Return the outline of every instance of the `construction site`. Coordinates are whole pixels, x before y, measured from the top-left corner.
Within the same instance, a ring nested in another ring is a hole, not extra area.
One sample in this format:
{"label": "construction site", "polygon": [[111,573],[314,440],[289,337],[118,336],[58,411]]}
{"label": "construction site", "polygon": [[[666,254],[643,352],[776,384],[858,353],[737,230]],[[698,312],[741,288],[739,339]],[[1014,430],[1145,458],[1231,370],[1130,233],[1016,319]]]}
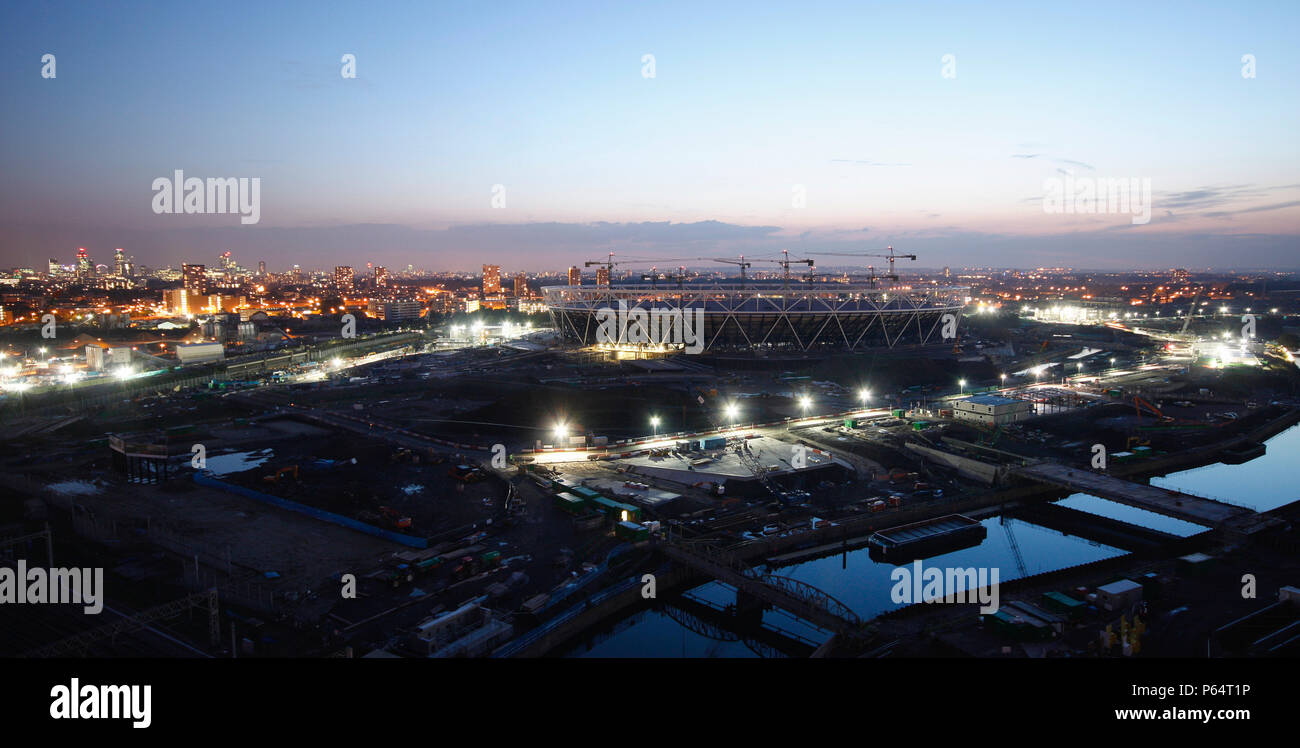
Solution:
{"label": "construction site", "polygon": [[[1261,347],[1256,365],[1223,367],[1167,350],[1168,342],[1125,329],[1080,342],[1057,326],[1017,324],[1001,328],[975,325],[955,344],[755,359],[733,367],[731,352],[634,356],[572,344],[545,330],[524,341],[448,347],[435,337],[379,357],[363,349],[320,366],[309,360],[267,368],[250,386],[225,387],[220,379],[47,410],[24,408],[20,445],[0,459],[6,489],[4,558],[47,556],[105,567],[112,622],[59,614],[35,629],[11,619],[8,654],[415,657],[564,655],[613,646],[646,615],[719,645],[735,641],[764,656],[924,654],[1041,654],[1048,649],[1021,646],[1027,629],[1065,643],[1068,626],[1035,606],[982,624],[973,636],[961,606],[889,606],[883,593],[827,576],[829,565],[871,564],[869,574],[909,561],[1005,551],[1004,590],[1047,589],[1093,612],[1073,620],[1075,630],[1102,626],[1109,613],[1085,589],[1152,573],[1164,575],[1166,600],[1176,601],[1178,559],[1200,553],[1231,569],[1232,554],[1261,553],[1286,587],[1286,561],[1272,557],[1291,540],[1290,501],[1269,506],[1154,487],[1149,478],[1208,464],[1245,465],[1267,453],[1265,442],[1299,421],[1295,366]],[[1083,542],[1073,566],[1038,545],[1044,531]],[[1182,619],[1217,625],[1218,612],[1188,604]],[[942,641],[928,634],[947,615],[954,633]],[[1102,654],[1097,647],[1061,645],[1054,652]],[[1187,524],[1172,532],[1144,512]],[[1024,554],[1010,527],[1035,540]],[[656,579],[656,597],[642,596],[647,573]],[[1066,506],[1080,495],[1097,502],[1085,510]],[[1148,615],[1141,636],[1162,632]],[[1121,636],[1132,639],[1132,609]]]}

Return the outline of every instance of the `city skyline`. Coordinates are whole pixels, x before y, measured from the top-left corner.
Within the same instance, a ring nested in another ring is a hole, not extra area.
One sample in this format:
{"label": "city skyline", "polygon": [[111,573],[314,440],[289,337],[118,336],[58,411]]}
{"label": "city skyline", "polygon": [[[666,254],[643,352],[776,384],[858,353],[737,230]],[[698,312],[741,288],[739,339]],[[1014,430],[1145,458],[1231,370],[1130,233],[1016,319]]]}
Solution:
{"label": "city skyline", "polygon": [[[528,272],[563,267],[613,251],[640,256],[872,250],[892,244],[942,265],[1269,268],[1300,268],[1300,185],[1295,182],[1300,63],[1291,45],[1300,11],[1285,2],[1243,9],[1206,7],[1172,25],[1167,6],[1126,8],[1123,26],[1095,8],[1014,10],[950,6],[940,13],[881,5],[828,4],[791,13],[739,12],[739,5],[605,8],[597,4],[442,8],[400,3],[382,20],[347,11],[312,17],[310,34],[280,34],[306,13],[307,5],[245,6],[236,25],[203,9],[144,3],[118,9],[56,9],[20,9],[0,52],[12,112],[0,183],[0,266],[35,266],[84,246],[103,256],[120,246],[145,265],[160,266],[227,250],[277,266],[363,264],[472,270],[481,255]],[[260,221],[245,226],[237,215],[156,214],[150,184],[179,170],[199,178],[260,179]],[[1045,211],[1048,180],[1149,179],[1150,223],[1134,224],[1127,213],[1085,215]],[[173,32],[139,49],[124,30],[156,21]],[[46,53],[58,60],[55,77],[41,76]],[[355,78],[343,77],[344,55],[353,55]]]}

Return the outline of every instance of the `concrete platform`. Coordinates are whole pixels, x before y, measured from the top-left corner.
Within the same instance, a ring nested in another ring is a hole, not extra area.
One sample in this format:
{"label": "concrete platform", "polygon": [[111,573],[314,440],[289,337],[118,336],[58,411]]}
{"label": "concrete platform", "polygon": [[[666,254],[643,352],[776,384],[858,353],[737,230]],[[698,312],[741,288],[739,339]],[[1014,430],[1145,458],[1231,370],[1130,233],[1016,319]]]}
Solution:
{"label": "concrete platform", "polygon": [[1062,487],[1204,525],[1219,527],[1230,521],[1256,514],[1252,510],[1192,495],[1112,477],[1107,475],[1053,463],[1041,463],[1014,469],[1013,474],[1029,479]]}

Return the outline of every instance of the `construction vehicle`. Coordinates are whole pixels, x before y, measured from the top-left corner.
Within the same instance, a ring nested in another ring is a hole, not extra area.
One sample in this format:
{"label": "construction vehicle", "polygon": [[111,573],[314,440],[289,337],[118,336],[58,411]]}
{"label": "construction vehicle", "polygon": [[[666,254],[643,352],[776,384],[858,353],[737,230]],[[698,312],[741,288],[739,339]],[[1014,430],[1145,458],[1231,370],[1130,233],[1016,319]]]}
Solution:
{"label": "construction vehicle", "polygon": [[263,478],[264,482],[278,484],[283,477],[287,474],[291,474],[294,481],[299,480],[299,465],[294,465],[285,467],[278,470],[273,475],[268,475]]}
{"label": "construction vehicle", "polygon": [[408,529],[412,527],[412,518],[405,516],[396,510],[386,506],[380,506],[378,509],[380,516],[384,523],[395,529]]}
{"label": "construction vehicle", "polygon": [[458,464],[449,469],[448,476],[463,483],[475,483],[486,479],[486,475],[479,467],[466,464]]}
{"label": "construction vehicle", "polygon": [[1134,401],[1135,409],[1138,416],[1140,418],[1144,409],[1153,414],[1162,422],[1171,422],[1175,420],[1173,417],[1167,416],[1157,407],[1139,396],[1135,396]]}

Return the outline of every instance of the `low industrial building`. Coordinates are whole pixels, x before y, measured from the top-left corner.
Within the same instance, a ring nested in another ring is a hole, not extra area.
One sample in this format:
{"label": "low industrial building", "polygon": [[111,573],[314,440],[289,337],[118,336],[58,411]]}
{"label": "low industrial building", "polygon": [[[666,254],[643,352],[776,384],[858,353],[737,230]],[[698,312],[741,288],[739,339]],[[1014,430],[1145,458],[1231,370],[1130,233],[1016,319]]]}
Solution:
{"label": "low industrial building", "polygon": [[952,415],[956,420],[972,422],[984,425],[998,425],[1015,422],[1029,417],[1033,414],[1033,404],[1026,401],[994,395],[978,395],[955,402]]}

